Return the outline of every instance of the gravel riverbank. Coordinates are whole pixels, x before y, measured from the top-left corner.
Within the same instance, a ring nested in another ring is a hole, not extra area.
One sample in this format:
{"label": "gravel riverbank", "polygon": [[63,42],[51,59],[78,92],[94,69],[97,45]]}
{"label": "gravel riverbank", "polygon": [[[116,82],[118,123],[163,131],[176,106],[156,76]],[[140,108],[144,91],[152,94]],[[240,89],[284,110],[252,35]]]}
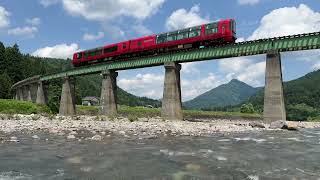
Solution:
{"label": "gravel riverbank", "polygon": [[[92,140],[99,140],[108,136],[119,135],[129,137],[136,136],[140,138],[155,138],[160,135],[187,136],[209,136],[213,134],[220,133],[224,134],[245,132],[252,131],[256,131],[271,130],[268,124],[264,124],[260,121],[246,120],[228,120],[226,119],[200,120],[196,122],[182,121],[165,121],[159,117],[160,118],[141,118],[137,121],[131,122],[126,118],[120,117],[116,119],[110,119],[106,117],[94,116],[84,116],[66,117],[56,116],[48,117],[37,115],[0,115],[0,131],[6,134],[25,131],[29,132],[44,131],[51,133],[65,136],[69,139],[76,139],[79,133],[85,131],[89,133]],[[312,122],[297,122],[296,124],[298,128],[320,128],[320,123]],[[260,128],[264,126],[266,128]]]}

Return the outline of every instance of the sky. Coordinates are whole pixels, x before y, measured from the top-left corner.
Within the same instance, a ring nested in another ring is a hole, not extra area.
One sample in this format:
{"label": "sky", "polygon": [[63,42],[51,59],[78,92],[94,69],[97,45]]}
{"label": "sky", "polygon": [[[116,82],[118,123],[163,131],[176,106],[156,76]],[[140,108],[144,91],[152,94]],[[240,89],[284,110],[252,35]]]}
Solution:
{"label": "sky", "polygon": [[[242,41],[320,31],[320,0],[225,0],[221,1],[215,0],[26,0],[0,0],[0,40],[7,46],[12,46],[14,42],[18,44],[22,53],[43,57],[66,58],[71,58],[74,52],[101,46],[147,35],[160,33],[227,18],[232,18],[236,20],[238,41]],[[182,64],[181,76],[182,100],[186,101],[222,84],[228,83],[231,79],[237,79],[255,87],[264,86],[266,55],[253,56],[188,63]],[[117,80],[118,86],[133,94],[157,99],[161,99],[163,95],[164,66],[120,71]],[[283,53],[281,55],[284,81],[293,80],[315,70],[320,69],[320,50]]]}

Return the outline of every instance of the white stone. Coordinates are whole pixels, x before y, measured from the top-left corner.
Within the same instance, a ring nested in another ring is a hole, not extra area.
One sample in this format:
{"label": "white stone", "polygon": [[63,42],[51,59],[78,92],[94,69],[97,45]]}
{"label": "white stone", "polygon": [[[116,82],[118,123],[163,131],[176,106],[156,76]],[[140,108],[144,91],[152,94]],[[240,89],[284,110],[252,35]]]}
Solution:
{"label": "white stone", "polygon": [[76,138],[73,134],[69,134],[67,137],[67,139],[75,139]]}
{"label": "white stone", "polygon": [[95,141],[101,141],[102,139],[103,138],[99,135],[96,135],[91,138],[91,139]]}

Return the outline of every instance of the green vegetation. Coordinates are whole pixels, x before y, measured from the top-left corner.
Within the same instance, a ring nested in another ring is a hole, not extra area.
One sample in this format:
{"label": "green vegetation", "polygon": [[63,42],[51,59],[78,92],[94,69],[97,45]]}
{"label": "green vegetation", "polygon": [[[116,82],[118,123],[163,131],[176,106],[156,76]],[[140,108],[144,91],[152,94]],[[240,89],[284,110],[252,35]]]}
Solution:
{"label": "green vegetation", "polygon": [[222,85],[211,90],[191,100],[184,103],[182,105],[188,109],[193,109],[212,110],[216,110],[213,108],[219,107],[232,106],[237,105],[249,99],[250,96],[254,95],[257,91],[258,89],[250,86],[238,80],[234,79],[227,84]]}
{"label": "green vegetation", "polygon": [[[302,121],[311,120],[315,120],[320,119],[320,85],[319,87],[320,81],[320,70],[306,74],[305,76],[304,76],[295,80],[290,81],[284,83],[284,94],[286,107],[287,117],[288,120]],[[252,103],[255,109],[259,112],[263,112],[264,92],[264,88],[260,89],[255,96],[250,97],[247,103]]]}
{"label": "green vegetation", "polygon": [[[237,119],[235,118],[252,119],[260,119],[262,118],[261,114],[255,113],[251,113],[229,112],[208,111],[194,110],[183,110],[183,112],[185,119],[208,118],[232,118]],[[138,107],[120,106],[119,110],[119,114],[123,116],[128,117],[128,119],[134,121],[138,118],[143,118],[160,117],[161,115],[161,109],[159,108],[152,108]],[[77,106],[77,113],[80,114],[86,114],[97,115],[98,113],[98,107],[90,106],[92,107],[84,106]]]}
{"label": "green vegetation", "polygon": [[13,100],[5,99],[0,99],[0,113],[5,114],[51,114],[51,112],[49,108],[47,106],[39,105],[29,102],[25,102]]}
{"label": "green vegetation", "polygon": [[240,112],[243,113],[250,113],[251,114],[255,112],[253,105],[250,103],[249,104],[245,104],[241,105]]}

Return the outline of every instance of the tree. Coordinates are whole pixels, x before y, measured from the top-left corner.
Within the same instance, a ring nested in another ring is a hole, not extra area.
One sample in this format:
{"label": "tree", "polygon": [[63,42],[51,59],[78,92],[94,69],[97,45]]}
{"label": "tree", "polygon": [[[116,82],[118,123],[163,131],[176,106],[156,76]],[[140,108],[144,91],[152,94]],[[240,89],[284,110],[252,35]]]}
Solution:
{"label": "tree", "polygon": [[4,65],[5,59],[5,47],[1,41],[0,43],[0,73],[2,73],[4,69],[5,69],[3,65]]}
{"label": "tree", "polygon": [[240,109],[240,112],[243,113],[254,113],[255,111],[253,105],[250,103],[246,104],[243,104]]}
{"label": "tree", "polygon": [[12,81],[9,76],[8,76],[6,72],[5,72],[0,75],[0,98],[3,99],[7,99],[11,98],[11,95],[10,90],[12,85]]}

